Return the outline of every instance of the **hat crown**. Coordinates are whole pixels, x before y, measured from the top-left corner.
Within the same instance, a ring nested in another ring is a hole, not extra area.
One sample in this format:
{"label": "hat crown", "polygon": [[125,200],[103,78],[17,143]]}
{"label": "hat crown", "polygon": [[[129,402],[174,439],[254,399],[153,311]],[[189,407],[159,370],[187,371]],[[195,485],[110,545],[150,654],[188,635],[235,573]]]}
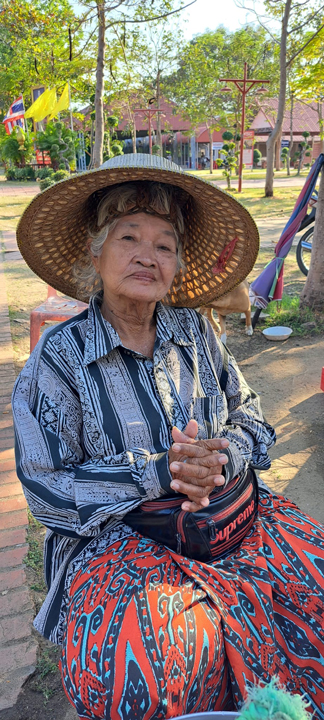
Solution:
{"label": "hat crown", "polygon": [[133,168],[150,168],[167,170],[175,172],[182,173],[183,171],[180,166],[163,157],[156,155],[152,155],[144,153],[128,153],[124,155],[119,155],[111,158],[101,165],[99,169],[126,168],[126,167]]}

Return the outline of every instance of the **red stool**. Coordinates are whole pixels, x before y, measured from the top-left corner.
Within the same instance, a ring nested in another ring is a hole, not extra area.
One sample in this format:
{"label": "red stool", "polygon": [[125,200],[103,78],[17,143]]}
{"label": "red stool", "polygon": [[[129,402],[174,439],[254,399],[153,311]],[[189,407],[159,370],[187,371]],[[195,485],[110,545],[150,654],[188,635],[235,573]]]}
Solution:
{"label": "red stool", "polygon": [[323,392],[324,390],[324,366],[322,369],[321,378],[320,387]]}
{"label": "red stool", "polygon": [[74,300],[64,297],[58,296],[56,290],[48,286],[47,298],[45,302],[33,310],[30,315],[30,353],[34,349],[40,337],[40,328],[47,321],[52,321],[61,322],[71,318],[87,308],[87,304],[80,301]]}

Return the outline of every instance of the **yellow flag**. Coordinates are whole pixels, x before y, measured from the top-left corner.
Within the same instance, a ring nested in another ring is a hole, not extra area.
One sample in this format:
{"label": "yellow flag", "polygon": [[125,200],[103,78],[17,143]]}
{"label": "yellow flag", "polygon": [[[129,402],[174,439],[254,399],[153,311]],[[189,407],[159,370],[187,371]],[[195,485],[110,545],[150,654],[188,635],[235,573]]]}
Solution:
{"label": "yellow flag", "polygon": [[44,93],[41,94],[26,112],[25,115],[26,118],[32,117],[35,122],[39,122],[50,113],[51,113],[56,103],[56,93],[55,89],[46,89]]}
{"label": "yellow flag", "polygon": [[44,97],[48,94],[49,90],[45,90],[42,94],[38,96],[38,97],[30,107],[25,113],[25,118],[33,118],[34,116],[34,112],[37,112],[38,108],[42,105]]}
{"label": "yellow flag", "polygon": [[70,103],[69,96],[69,88],[68,83],[66,83],[61,96],[55,106],[52,110],[49,119],[50,120],[57,116],[60,112],[64,110],[69,108]]}
{"label": "yellow flag", "polygon": [[49,89],[44,92],[41,97],[43,101],[34,112],[33,117],[35,122],[39,122],[52,113],[53,110],[57,103],[56,91],[54,87],[53,89]]}

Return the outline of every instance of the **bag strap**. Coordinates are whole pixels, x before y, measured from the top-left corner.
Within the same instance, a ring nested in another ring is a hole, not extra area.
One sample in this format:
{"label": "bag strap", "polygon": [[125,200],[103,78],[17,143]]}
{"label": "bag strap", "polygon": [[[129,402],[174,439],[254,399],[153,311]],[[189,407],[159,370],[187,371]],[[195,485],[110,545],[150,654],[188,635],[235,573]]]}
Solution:
{"label": "bag strap", "polygon": [[229,353],[224,343],[223,345],[222,343],[222,352],[223,364],[221,374],[219,378],[219,382],[222,392],[224,392],[226,388],[228,377],[229,354]]}

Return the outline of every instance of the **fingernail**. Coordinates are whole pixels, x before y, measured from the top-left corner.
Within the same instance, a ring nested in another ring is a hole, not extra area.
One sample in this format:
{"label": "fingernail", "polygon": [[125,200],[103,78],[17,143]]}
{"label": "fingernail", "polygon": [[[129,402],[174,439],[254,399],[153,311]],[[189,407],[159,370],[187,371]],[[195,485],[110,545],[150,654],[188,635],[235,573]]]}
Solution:
{"label": "fingernail", "polygon": [[224,484],[225,478],[222,476],[216,476],[214,479],[214,483],[218,485],[223,484]]}
{"label": "fingernail", "polygon": [[205,498],[202,498],[201,503],[204,507],[207,507],[209,504],[209,500],[206,496]]}
{"label": "fingernail", "polygon": [[228,447],[229,443],[230,442],[226,439],[222,439],[221,442],[221,446],[225,448],[226,447]]}
{"label": "fingernail", "polygon": [[170,487],[171,485],[171,488],[175,490],[179,490],[179,484],[177,483],[178,482],[172,481]]}
{"label": "fingernail", "polygon": [[174,444],[173,446],[172,444],[172,450],[175,452],[180,452],[181,448],[182,447],[178,444]]}
{"label": "fingernail", "polygon": [[218,457],[218,461],[221,463],[227,463],[228,461],[228,459],[226,455],[221,455]]}
{"label": "fingernail", "polygon": [[172,462],[170,466],[170,470],[176,472],[180,469],[180,467],[178,463],[174,462]]}

